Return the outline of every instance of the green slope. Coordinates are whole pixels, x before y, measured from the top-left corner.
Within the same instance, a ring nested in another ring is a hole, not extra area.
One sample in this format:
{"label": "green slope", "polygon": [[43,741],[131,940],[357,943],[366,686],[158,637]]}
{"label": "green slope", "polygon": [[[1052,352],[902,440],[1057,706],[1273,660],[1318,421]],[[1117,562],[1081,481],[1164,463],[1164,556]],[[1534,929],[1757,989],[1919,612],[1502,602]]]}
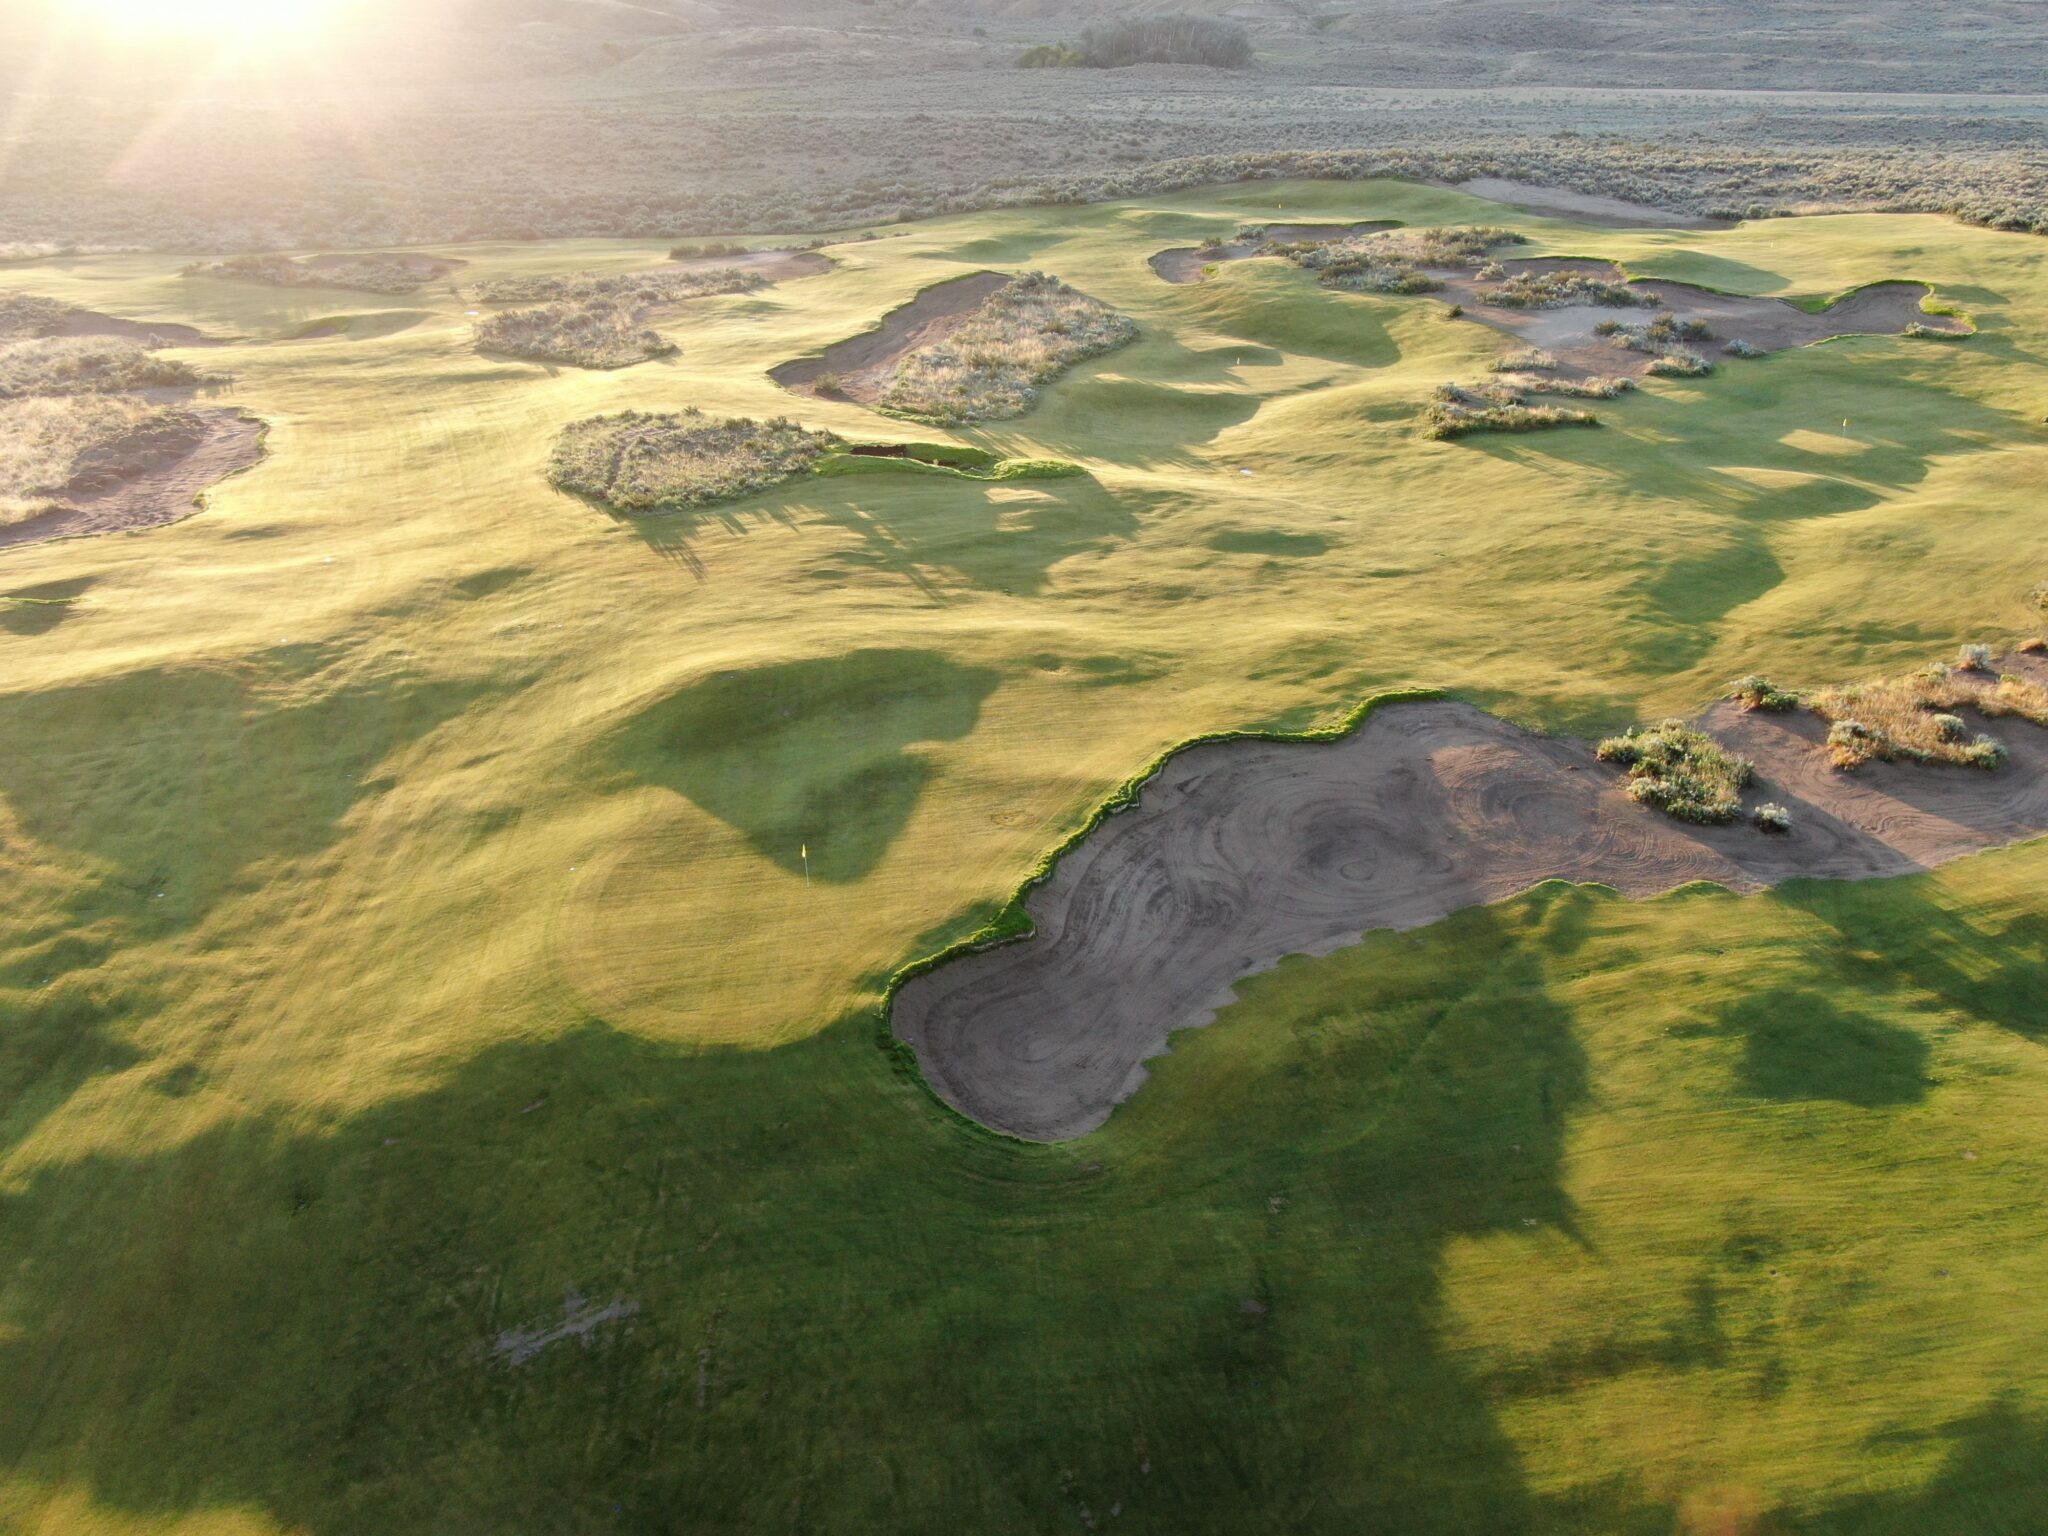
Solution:
{"label": "green slope", "polygon": [[[2038,848],[1866,890],[1629,905],[1554,892],[1260,980],[1098,1135],[1061,1150],[1013,1147],[950,1121],[873,1048],[870,1009],[895,966],[977,925],[1104,792],[1166,745],[1201,731],[1328,720],[1371,690],[1429,684],[1552,727],[1593,730],[1689,707],[1743,671],[1801,683],[1896,667],[2037,624],[2048,315],[2037,243],[1928,218],[1838,217],[1697,233],[1578,230],[1414,186],[1264,184],[1126,204],[958,217],[839,247],[832,274],[693,305],[667,326],[681,357],[602,375],[480,358],[445,287],[392,300],[180,280],[170,257],[105,257],[7,269],[9,287],[247,338],[203,357],[271,428],[268,459],[173,528],[0,553],[0,593],[67,597],[0,608],[0,1523],[37,1531],[941,1529],[1097,1529],[1534,1530],[2019,1530],[2042,1449],[2035,1181],[2044,923]],[[1481,372],[1496,343],[1431,302],[1333,294],[1269,261],[1173,288],[1145,265],[1157,248],[1277,217],[1510,222],[1556,252],[1613,255],[1641,271],[1799,297],[1910,274],[1973,314],[1983,333],[1957,346],[1852,338],[1602,403],[1600,431],[1431,445],[1412,426],[1430,388]],[[698,516],[619,524],[546,488],[540,466],[564,421],[623,408],[796,416],[862,440],[903,434],[853,405],[791,400],[764,370],[851,334],[941,276],[995,264],[1046,269],[1137,319],[1140,341],[1069,376],[1032,415],[961,439],[1002,456],[1074,461],[1086,477],[1006,484],[886,472],[815,480]],[[471,247],[458,280],[658,261],[657,243]],[[569,1290],[639,1309],[513,1366],[490,1353],[500,1332],[561,1322]],[[339,332],[265,341],[338,313],[370,317]]]}

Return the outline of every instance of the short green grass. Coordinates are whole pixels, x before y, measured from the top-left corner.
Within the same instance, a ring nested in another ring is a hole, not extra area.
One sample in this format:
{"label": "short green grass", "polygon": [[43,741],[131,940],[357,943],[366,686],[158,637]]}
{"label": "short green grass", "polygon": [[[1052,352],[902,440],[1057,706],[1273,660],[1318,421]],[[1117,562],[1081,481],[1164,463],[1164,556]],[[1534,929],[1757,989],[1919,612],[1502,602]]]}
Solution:
{"label": "short green grass", "polygon": [[[1553,890],[1258,979],[1216,1027],[1184,1037],[1103,1133],[1060,1149],[1013,1146],[949,1117],[875,1049],[873,1003],[895,967],[975,928],[1104,793],[1170,743],[1211,729],[1311,726],[1381,688],[1428,683],[1550,728],[1593,733],[1695,707],[1750,670],[1803,679],[1884,675],[1970,640],[2034,633],[2048,372],[2026,339],[2048,328],[2048,279],[2030,239],[1911,216],[1774,220],[1715,233],[1583,230],[1412,185],[1264,183],[1100,206],[979,214],[884,230],[814,281],[699,300],[665,329],[683,355],[606,373],[480,357],[448,283],[395,299],[182,278],[164,257],[108,256],[8,269],[21,291],[244,339],[203,359],[270,428],[267,458],[175,527],[0,554],[0,1523],[35,1533],[869,1530],[1141,1530],[2025,1532],[2045,1493],[2039,1034],[2048,983],[2048,853],[2028,847],[1906,882],[1640,904]],[[1506,342],[1422,299],[1333,292],[1284,262],[1226,263],[1203,285],[1161,283],[1146,257],[1256,220],[1512,226],[1529,253],[1605,256],[1643,275],[1798,297],[1910,273],[1977,319],[1966,346],[1855,338],[1646,387],[1602,407],[1602,430],[1428,443],[1414,418],[1440,380],[1483,377]],[[859,332],[937,278],[990,264],[1046,270],[1137,322],[1132,345],[1074,368],[1017,420],[954,435],[994,459],[1072,463],[1066,478],[978,481],[947,473],[814,475],[745,502],[621,522],[547,486],[548,447],[578,418],[691,407],[871,440],[888,424],[847,401],[792,400],[765,370]],[[453,248],[469,281],[646,268],[662,241]],[[570,1293],[639,1310],[511,1368],[490,1353],[499,1333],[560,1322]]]}

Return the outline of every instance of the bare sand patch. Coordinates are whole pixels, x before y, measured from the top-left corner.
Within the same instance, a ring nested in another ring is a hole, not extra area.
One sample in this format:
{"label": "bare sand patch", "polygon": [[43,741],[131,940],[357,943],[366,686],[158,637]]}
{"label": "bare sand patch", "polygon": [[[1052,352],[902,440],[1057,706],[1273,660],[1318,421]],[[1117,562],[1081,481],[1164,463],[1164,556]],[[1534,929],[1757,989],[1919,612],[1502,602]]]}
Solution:
{"label": "bare sand patch", "polygon": [[1587,225],[1623,228],[1715,229],[1732,227],[1728,221],[1693,215],[1618,198],[1496,177],[1477,177],[1457,183],[1452,189],[1539,216],[1560,218]]}
{"label": "bare sand patch", "polygon": [[124,444],[119,454],[85,465],[50,510],[0,528],[0,549],[81,535],[137,530],[175,522],[199,510],[203,494],[220,481],[253,466],[262,458],[263,423],[237,410],[206,409],[180,413],[197,423],[197,432],[178,429]]}
{"label": "bare sand patch", "polygon": [[770,369],[770,377],[795,393],[815,395],[818,380],[837,380],[836,396],[870,406],[886,391],[893,368],[906,354],[942,341],[962,327],[991,298],[1014,280],[1000,272],[981,272],[939,283],[920,291],[912,300],[888,312],[875,329],[833,345],[817,356],[793,360]]}
{"label": "bare sand patch", "polygon": [[1758,767],[1746,799],[1789,807],[1792,832],[1773,836],[1746,824],[1691,826],[1636,804],[1588,743],[1536,736],[1462,703],[1390,704],[1338,743],[1231,742],[1196,745],[1170,758],[1132,809],[1104,820],[1026,900],[1034,937],[958,958],[904,983],[892,1003],[891,1026],[915,1050],[928,1083],[947,1102],[977,1121],[1026,1140],[1065,1141],[1097,1128],[1145,1079],[1144,1061],[1167,1049],[1169,1032],[1208,1023],[1239,981],[1294,953],[1330,953],[1376,928],[1410,929],[1554,878],[1600,883],[1639,898],[1702,880],[1749,892],[1795,877],[1850,879],[1905,874],[2048,830],[2048,731],[2011,720],[1991,723],[2012,757],[2000,771],[1873,764],[1848,776],[1828,766],[1824,724],[1808,714],[1750,714],[1729,703],[1708,711],[1700,724]]}
{"label": "bare sand patch", "polygon": [[572,1289],[563,1300],[563,1321],[551,1326],[544,1323],[501,1331],[491,1346],[491,1354],[513,1367],[523,1365],[554,1344],[576,1339],[589,1347],[597,1330],[605,1325],[630,1319],[638,1314],[640,1306],[637,1300],[617,1295],[600,1307]]}
{"label": "bare sand patch", "polygon": [[1260,256],[1269,244],[1291,245],[1335,242],[1352,236],[1398,227],[1395,222],[1382,220],[1342,224],[1277,224],[1265,226],[1265,235],[1259,240],[1230,242],[1208,247],[1177,247],[1158,252],[1149,261],[1155,272],[1169,283],[1188,284],[1206,280],[1211,266]]}

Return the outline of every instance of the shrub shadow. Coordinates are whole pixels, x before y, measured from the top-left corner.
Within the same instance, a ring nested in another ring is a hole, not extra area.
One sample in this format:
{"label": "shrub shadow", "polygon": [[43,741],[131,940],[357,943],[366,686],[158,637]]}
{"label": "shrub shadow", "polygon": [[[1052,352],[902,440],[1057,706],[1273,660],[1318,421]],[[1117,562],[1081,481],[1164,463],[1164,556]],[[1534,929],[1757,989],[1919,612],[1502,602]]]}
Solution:
{"label": "shrub shadow", "polygon": [[0,594],[0,629],[19,636],[32,636],[46,633],[73,617],[77,600],[95,585],[98,578],[88,576],[38,584]]}
{"label": "shrub shadow", "polygon": [[1777,989],[1749,997],[1722,1017],[1722,1029],[1745,1039],[1745,1053],[1737,1076],[1746,1093],[1774,1100],[1831,1100],[1868,1109],[1924,1102],[1932,1085],[1927,1075],[1930,1052],[1926,1041],[1915,1031],[1839,1009],[1825,996],[1807,989]]}

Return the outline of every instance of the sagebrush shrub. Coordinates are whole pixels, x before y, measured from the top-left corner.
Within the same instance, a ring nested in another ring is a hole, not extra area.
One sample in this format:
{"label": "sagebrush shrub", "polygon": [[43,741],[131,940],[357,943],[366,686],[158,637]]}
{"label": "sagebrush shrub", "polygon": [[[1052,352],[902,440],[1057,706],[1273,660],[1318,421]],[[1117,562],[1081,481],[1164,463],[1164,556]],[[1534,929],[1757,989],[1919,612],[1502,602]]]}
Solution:
{"label": "sagebrush shrub", "polygon": [[1022,415],[1035,403],[1039,387],[1076,363],[1121,347],[1136,337],[1138,328],[1130,319],[1045,273],[1024,273],[993,294],[975,313],[944,339],[908,353],[897,361],[876,404],[887,412],[941,425]]}
{"label": "sagebrush shrub", "polygon": [[1731,820],[1739,812],[1741,791],[1752,781],[1753,764],[1722,747],[1714,738],[1674,718],[1648,729],[1636,728],[1598,743],[1597,757],[1627,769],[1630,798],[1681,819],[1702,824],[1717,824]]}
{"label": "sagebrush shrub", "polygon": [[812,469],[818,457],[841,441],[834,433],[807,430],[791,420],[714,419],[692,408],[672,413],[627,412],[575,421],[562,431],[549,457],[548,478],[559,488],[627,513],[692,508],[748,495]]}

